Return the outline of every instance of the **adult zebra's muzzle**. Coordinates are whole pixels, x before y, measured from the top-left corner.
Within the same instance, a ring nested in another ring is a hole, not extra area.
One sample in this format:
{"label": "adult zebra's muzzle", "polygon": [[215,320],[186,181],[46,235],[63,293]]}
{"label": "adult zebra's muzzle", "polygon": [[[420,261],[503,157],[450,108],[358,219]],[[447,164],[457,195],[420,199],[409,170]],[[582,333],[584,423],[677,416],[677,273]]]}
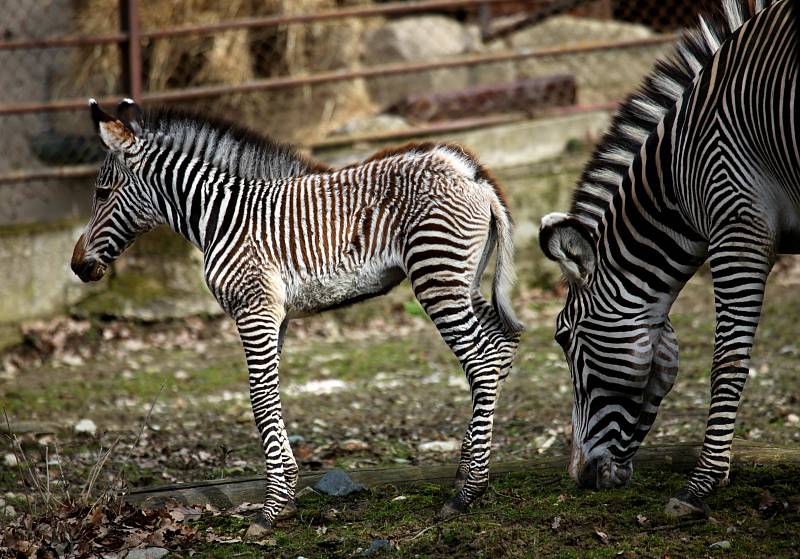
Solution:
{"label": "adult zebra's muzzle", "polygon": [[107,266],[98,260],[90,258],[86,258],[85,251],[85,235],[81,235],[75,246],[71,261],[71,270],[84,282],[98,281],[102,278],[107,268]]}
{"label": "adult zebra's muzzle", "polygon": [[626,485],[631,480],[633,469],[631,461],[623,464],[619,464],[611,460],[608,455],[603,455],[592,459],[585,463],[581,469],[577,472],[576,481],[579,487],[583,488],[600,489],[607,489],[614,488]]}

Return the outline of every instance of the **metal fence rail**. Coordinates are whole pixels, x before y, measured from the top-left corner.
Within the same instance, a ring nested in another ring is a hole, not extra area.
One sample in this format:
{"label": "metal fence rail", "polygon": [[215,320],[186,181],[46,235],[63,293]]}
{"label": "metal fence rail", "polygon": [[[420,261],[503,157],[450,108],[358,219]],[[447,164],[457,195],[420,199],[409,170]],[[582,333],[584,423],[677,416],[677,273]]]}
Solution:
{"label": "metal fence rail", "polygon": [[[5,163],[0,158],[0,185],[84,177],[91,174],[96,155],[84,138],[92,136],[84,115],[86,97],[93,95],[105,103],[114,103],[121,97],[131,97],[144,104],[179,103],[236,116],[238,106],[250,107],[241,120],[258,118],[260,105],[279,115],[284,105],[306,118],[297,98],[307,97],[309,106],[325,117],[319,103],[342,104],[341,99],[385,81],[388,90],[410,75],[445,76],[430,86],[435,91],[453,75],[458,83],[463,72],[480,72],[472,68],[488,67],[510,77],[570,70],[577,72],[600,57],[614,72],[614,52],[636,52],[669,44],[675,40],[675,32],[646,33],[640,25],[599,40],[578,35],[536,45],[536,36],[518,37],[520,32],[555,15],[579,8],[579,15],[601,15],[586,22],[589,36],[593,20],[648,20],[643,8],[619,8],[626,3],[614,0],[421,0],[374,3],[370,0],[350,0],[358,5],[330,0],[269,0],[259,3],[231,2],[245,8],[225,12],[218,18],[213,1],[183,0],[161,18],[152,15],[167,4],[143,0],[96,0],[108,18],[94,26],[103,32],[92,33],[71,19],[34,28],[37,18],[44,22],[47,13],[78,8],[67,0],[50,0],[44,8],[32,0],[9,0],[17,3],[18,22],[30,22],[30,30],[8,28],[0,41],[0,61],[13,81],[15,69],[26,76],[0,94],[0,127],[20,135],[6,147],[0,138],[0,151],[5,152]],[[336,44],[337,26],[360,30],[364,39],[375,26],[433,14],[458,31],[455,21],[470,33],[477,28],[472,48],[455,53],[442,48],[444,55],[386,61],[343,57],[335,64],[314,60],[325,51],[324,37]],[[526,116],[514,115],[478,115],[466,113],[450,122],[429,123],[411,122],[401,129],[358,132],[355,137],[405,138],[416,132],[456,130]],[[620,84],[621,91],[606,98],[577,99],[560,108],[561,112],[613,106],[626,89]],[[346,142],[345,136],[322,136],[301,141],[307,145],[328,145]],[[211,76],[203,74],[203,59],[211,54],[225,63]],[[243,53],[251,57],[241,61],[240,76],[229,78],[224,69]],[[378,114],[392,104],[370,90],[369,100]],[[58,86],[30,87],[41,75]],[[693,5],[687,0],[674,0],[673,7]],[[252,93],[272,96],[256,103]],[[14,7],[7,3],[0,11],[13,14]],[[82,76],[70,81],[68,67]],[[491,79],[477,74],[479,83]],[[47,70],[37,73],[37,62]],[[295,63],[294,58],[303,59],[306,65]]]}

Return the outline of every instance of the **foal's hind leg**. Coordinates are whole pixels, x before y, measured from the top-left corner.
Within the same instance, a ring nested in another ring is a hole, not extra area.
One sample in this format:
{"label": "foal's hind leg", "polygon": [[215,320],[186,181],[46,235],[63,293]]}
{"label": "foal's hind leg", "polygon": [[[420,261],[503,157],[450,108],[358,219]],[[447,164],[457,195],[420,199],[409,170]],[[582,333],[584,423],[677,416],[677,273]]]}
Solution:
{"label": "foal's hind leg", "polygon": [[428,277],[423,281],[411,280],[415,295],[436,326],[445,341],[459,360],[466,374],[472,395],[472,416],[469,429],[470,444],[469,453],[469,470],[462,488],[443,508],[440,515],[446,517],[463,511],[486,491],[489,480],[488,467],[491,443],[493,420],[500,375],[501,358],[498,350],[484,331],[472,308],[470,293],[470,282],[460,278],[446,277]]}
{"label": "foal's hind leg", "polygon": [[[472,308],[479,321],[482,328],[499,352],[500,358],[500,385],[498,389],[498,395],[503,380],[510,374],[513,362],[516,356],[519,343],[519,333],[509,334],[492,306],[477,289],[473,289],[471,297]],[[466,430],[462,443],[460,460],[454,483],[455,489],[460,490],[468,476],[471,457],[471,423]]]}

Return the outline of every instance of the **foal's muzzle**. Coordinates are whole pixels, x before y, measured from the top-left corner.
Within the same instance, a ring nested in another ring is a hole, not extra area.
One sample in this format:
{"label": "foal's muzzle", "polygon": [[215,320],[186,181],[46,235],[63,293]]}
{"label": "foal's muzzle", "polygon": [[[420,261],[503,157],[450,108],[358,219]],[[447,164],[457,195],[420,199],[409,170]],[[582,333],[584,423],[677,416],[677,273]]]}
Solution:
{"label": "foal's muzzle", "polygon": [[102,278],[106,270],[107,266],[99,261],[91,258],[87,259],[85,255],[85,235],[81,235],[74,249],[71,261],[71,270],[84,282],[97,281]]}

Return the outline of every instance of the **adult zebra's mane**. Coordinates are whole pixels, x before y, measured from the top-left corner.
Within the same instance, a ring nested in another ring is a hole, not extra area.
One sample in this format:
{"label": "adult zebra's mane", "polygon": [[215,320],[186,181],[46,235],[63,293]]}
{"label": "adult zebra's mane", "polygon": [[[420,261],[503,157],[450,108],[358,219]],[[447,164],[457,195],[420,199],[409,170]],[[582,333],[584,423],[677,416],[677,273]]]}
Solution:
{"label": "adult zebra's mane", "polygon": [[722,6],[715,13],[699,15],[699,26],[685,32],[670,57],[656,63],[654,70],[644,79],[640,88],[623,103],[615,114],[609,129],[598,144],[590,160],[585,167],[573,195],[570,212],[596,231],[604,212],[608,208],[632,162],[649,136],[654,132],[663,118],[677,103],[686,90],[692,87],[694,80],[710,62],[723,43],[747,21],[764,9],[781,0],[722,0]]}
{"label": "adult zebra's mane", "polygon": [[231,174],[241,178],[271,180],[330,170],[329,168],[302,155],[289,145],[277,142],[266,136],[222,119],[203,116],[195,112],[165,108],[146,110],[141,121],[144,134],[163,147],[176,150],[201,159]]}

